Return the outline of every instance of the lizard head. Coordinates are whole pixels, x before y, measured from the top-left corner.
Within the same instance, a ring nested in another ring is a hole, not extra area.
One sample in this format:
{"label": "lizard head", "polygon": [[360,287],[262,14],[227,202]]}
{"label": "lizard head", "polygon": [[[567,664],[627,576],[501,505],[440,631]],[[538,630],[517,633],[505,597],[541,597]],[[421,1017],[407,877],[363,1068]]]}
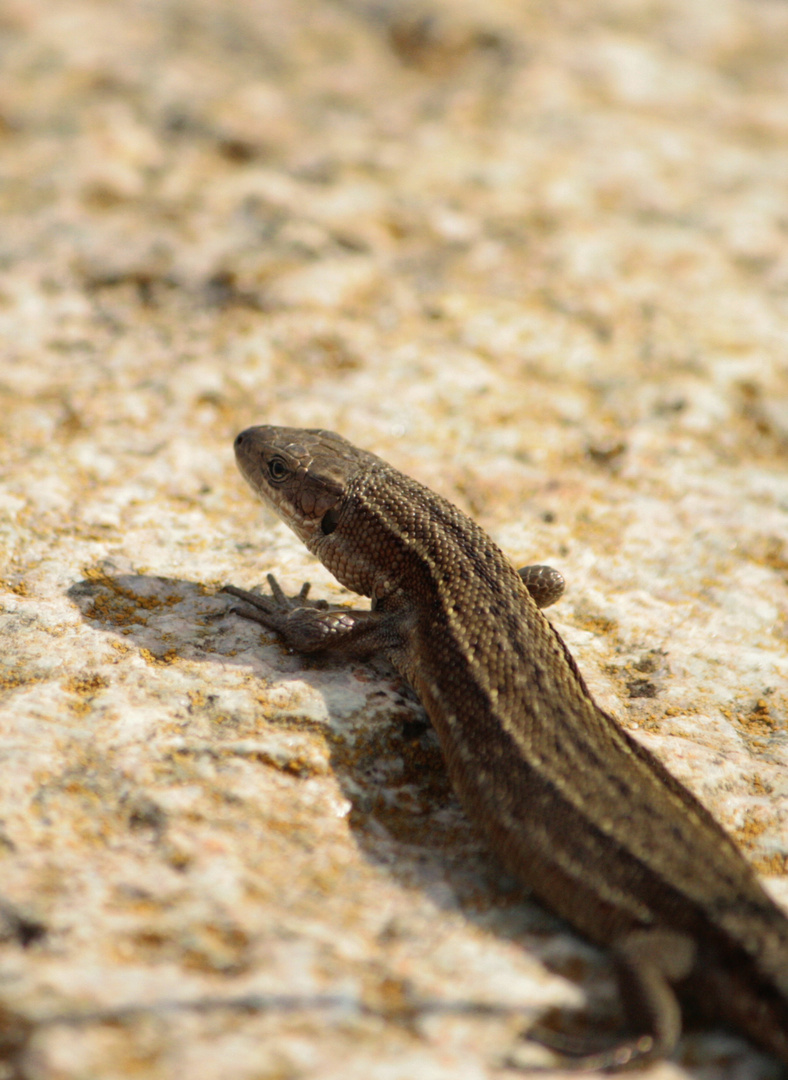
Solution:
{"label": "lizard head", "polygon": [[310,547],[319,538],[333,531],[349,481],[364,464],[363,458],[370,457],[334,432],[318,429],[304,429],[257,425],[242,431],[235,439],[234,447],[239,470],[254,492]]}

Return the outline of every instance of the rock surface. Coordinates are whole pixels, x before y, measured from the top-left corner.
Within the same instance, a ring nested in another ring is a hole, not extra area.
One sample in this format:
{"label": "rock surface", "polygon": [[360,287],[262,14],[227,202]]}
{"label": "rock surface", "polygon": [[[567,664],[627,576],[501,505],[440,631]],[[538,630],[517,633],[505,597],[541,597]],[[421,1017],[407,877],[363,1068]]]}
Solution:
{"label": "rock surface", "polygon": [[[777,899],[788,908],[788,75],[788,6],[778,0],[590,0],[586,3],[353,0],[3,0],[0,111],[2,674],[0,716],[0,1039],[14,1043],[2,1076],[40,1080],[188,1077],[192,1080],[474,1080],[513,1077],[506,1054],[544,1060],[516,1035],[548,1007],[591,1003],[604,1030],[617,1023],[609,963],[523,896],[487,853],[451,796],[435,743],[408,691],[386,667],[305,662],[232,614],[220,584],[255,585],[274,569],[289,588],[311,578],[316,596],[354,603],[248,495],[232,463],[233,434],[255,421],[334,428],[446,494],[484,524],[518,564],[544,560],[566,574],[568,593],[552,615],[598,697],[695,791],[737,838]],[[650,1068],[647,1077],[770,1077],[770,1064],[733,1034],[687,1036],[675,1061]]]}

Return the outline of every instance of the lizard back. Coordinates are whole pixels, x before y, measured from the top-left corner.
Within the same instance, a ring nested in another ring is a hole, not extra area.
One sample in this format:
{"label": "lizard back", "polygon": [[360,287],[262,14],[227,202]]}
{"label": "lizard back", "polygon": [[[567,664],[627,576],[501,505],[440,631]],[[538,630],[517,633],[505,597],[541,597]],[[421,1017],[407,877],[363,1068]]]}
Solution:
{"label": "lizard back", "polygon": [[452,504],[387,465],[375,463],[350,482],[339,528],[385,572],[389,588],[374,604],[381,613],[405,604],[415,612],[404,644],[391,650],[391,659],[418,692],[436,731],[456,790],[468,814],[485,830],[502,861],[552,908],[592,939],[607,945],[630,929],[662,926],[690,933],[699,943],[706,966],[720,953],[763,985],[788,1032],[788,920],[763,890],[749,864],[711,814],[658,760],[594,702],[563,641],[533,601],[510,562],[485,532]]}

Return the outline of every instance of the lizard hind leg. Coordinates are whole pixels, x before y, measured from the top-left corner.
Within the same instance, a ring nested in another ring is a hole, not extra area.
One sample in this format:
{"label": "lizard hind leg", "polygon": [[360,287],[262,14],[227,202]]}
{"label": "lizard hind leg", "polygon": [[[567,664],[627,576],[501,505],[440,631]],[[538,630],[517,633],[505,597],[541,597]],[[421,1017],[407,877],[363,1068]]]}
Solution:
{"label": "lizard hind leg", "polygon": [[561,1066],[577,1071],[611,1071],[667,1057],[675,1048],[682,1031],[681,1009],[672,985],[690,975],[696,956],[695,946],[687,936],[668,930],[633,931],[613,945],[612,951],[624,1008],[632,1031],[640,1033],[601,1049],[587,1038],[568,1036],[539,1025],[529,1031],[527,1037],[562,1055]]}

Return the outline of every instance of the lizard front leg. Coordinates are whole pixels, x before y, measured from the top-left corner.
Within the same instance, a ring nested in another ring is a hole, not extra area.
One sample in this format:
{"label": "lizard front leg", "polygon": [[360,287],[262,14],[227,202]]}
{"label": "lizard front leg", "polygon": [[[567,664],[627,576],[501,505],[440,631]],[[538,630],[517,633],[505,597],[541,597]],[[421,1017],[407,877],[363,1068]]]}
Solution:
{"label": "lizard front leg", "polygon": [[340,609],[330,610],[325,600],[308,601],[309,583],[305,583],[296,597],[287,597],[272,574],[267,577],[273,595],[266,597],[232,586],[225,586],[223,591],[243,601],[245,606],[232,609],[236,614],[257,622],[278,634],[286,646],[296,651],[306,653],[332,652],[355,658],[366,657],[378,652],[389,652],[401,642],[397,616],[368,610]]}
{"label": "lizard front leg", "polygon": [[[352,609],[329,610],[326,600],[311,601],[307,599],[311,584],[305,582],[296,597],[287,597],[272,574],[266,576],[273,595],[267,597],[230,585],[224,587],[223,591],[243,601],[246,606],[233,608],[236,614],[254,621],[279,634],[286,645],[296,651],[306,653],[331,651],[360,658],[382,651],[391,652],[402,642],[398,616],[373,611]],[[540,609],[553,605],[565,591],[564,577],[552,567],[536,564],[523,567],[517,571],[530,595]]]}
{"label": "lizard front leg", "polygon": [[538,608],[542,609],[552,605],[561,597],[565,588],[565,581],[560,572],[549,566],[536,564],[523,567],[516,570]]}

